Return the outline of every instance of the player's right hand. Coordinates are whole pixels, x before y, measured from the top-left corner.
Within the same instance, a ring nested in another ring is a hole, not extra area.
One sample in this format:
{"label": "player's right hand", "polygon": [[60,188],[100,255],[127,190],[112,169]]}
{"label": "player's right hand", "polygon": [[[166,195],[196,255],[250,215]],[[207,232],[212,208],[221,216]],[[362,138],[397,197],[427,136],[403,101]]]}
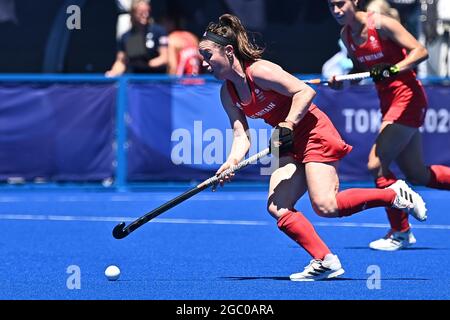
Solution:
{"label": "player's right hand", "polygon": [[[232,166],[238,164],[238,161],[234,159],[229,159],[217,170],[216,175],[217,176],[218,176],[223,172],[228,169]],[[230,182],[232,177],[234,176],[234,173],[230,173],[230,174],[223,177],[223,179],[219,179],[219,182],[220,186],[223,186],[225,182]],[[216,191],[217,185],[218,184],[216,184],[212,186],[212,191]]]}
{"label": "player's right hand", "polygon": [[328,85],[331,89],[335,90],[339,90],[343,89],[343,81],[338,81],[334,78],[337,76],[332,76],[328,81]]}
{"label": "player's right hand", "polygon": [[389,78],[398,74],[400,70],[398,66],[396,65],[389,64],[385,63],[381,63],[373,66],[370,70],[370,76],[373,80],[376,83],[388,78]]}

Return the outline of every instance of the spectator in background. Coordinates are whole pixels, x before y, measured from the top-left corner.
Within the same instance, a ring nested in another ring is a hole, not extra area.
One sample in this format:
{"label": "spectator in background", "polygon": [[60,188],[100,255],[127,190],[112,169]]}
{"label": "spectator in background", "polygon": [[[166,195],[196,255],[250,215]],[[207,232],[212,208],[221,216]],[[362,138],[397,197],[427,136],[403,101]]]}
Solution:
{"label": "spectator in background", "polygon": [[181,17],[171,15],[164,18],[162,23],[169,33],[168,42],[168,73],[172,75],[182,76],[185,75],[198,75],[200,72],[201,62],[201,57],[198,50],[199,41],[196,35],[186,30],[183,26],[183,21]]}
{"label": "spectator in background", "polygon": [[400,17],[399,13],[397,9],[391,7],[391,6],[387,0],[372,0],[370,1],[369,1],[366,7],[366,11],[371,12],[379,13],[390,17],[395,19],[400,22]]}
{"label": "spectator in background", "polygon": [[151,18],[151,7],[149,1],[143,0],[134,0],[132,4],[131,13],[131,18],[132,28],[122,36],[119,42],[119,46],[117,56],[112,68],[105,73],[106,76],[119,76],[125,72],[132,73],[165,73],[168,61],[167,37],[167,33],[163,27],[153,22]]}
{"label": "spectator in background", "polygon": [[[402,25],[417,39],[419,35],[420,0],[388,0],[388,1],[392,8],[396,9],[398,11]],[[449,1],[445,0],[443,1]]]}
{"label": "spectator in background", "polygon": [[119,41],[124,33],[131,29],[132,25],[131,24],[131,12],[132,0],[116,0],[117,7],[118,11],[118,15],[116,29],[116,35],[117,41]]}
{"label": "spectator in background", "polygon": [[423,64],[419,66],[419,72],[420,76],[431,76],[450,77],[450,0],[421,0],[422,6],[421,27],[421,41],[427,48],[429,52],[429,59]]}

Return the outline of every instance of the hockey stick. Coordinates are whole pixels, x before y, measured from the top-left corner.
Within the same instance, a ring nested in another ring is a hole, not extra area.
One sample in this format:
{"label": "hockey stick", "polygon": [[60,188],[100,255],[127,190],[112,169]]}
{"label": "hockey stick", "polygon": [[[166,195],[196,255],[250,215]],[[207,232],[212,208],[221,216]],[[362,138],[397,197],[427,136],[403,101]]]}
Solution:
{"label": "hockey stick", "polygon": [[[357,73],[351,74],[334,76],[336,81],[357,80],[362,80],[370,77],[370,72],[363,72],[361,73]],[[324,80],[319,78],[316,79],[304,80],[305,83],[310,84],[328,84],[329,82],[328,80]]]}
{"label": "hockey stick", "polygon": [[132,222],[127,226],[125,228],[125,222],[122,222],[115,226],[112,233],[114,238],[121,239],[127,236],[132,232],[146,223],[168,210],[193,196],[211,186],[218,183],[220,179],[245,167],[270,153],[270,149],[266,148],[260,152],[237,164],[231,167],[218,176],[213,176],[191,189],[151,211]]}

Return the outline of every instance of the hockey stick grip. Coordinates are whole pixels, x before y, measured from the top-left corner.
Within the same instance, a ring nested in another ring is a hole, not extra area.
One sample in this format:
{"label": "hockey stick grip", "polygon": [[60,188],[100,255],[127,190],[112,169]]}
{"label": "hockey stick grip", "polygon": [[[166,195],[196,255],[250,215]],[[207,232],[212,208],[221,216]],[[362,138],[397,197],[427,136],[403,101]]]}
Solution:
{"label": "hockey stick grip", "polygon": [[[358,73],[342,75],[335,76],[335,80],[338,81],[357,80],[362,80],[370,77],[370,72],[361,72],[363,73]],[[316,79],[304,80],[305,83],[310,84],[328,84],[329,82],[328,80],[324,80],[319,78]]]}
{"label": "hockey stick grip", "polygon": [[352,74],[342,75],[335,76],[335,80],[337,81],[354,80],[362,80],[370,77],[370,72],[363,72],[361,73],[356,73]]}

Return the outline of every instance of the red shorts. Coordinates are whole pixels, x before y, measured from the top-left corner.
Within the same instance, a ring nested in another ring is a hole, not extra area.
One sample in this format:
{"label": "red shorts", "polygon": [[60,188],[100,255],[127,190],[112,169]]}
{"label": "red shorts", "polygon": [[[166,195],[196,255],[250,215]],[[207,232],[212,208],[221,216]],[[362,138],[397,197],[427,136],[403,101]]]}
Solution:
{"label": "red shorts", "polygon": [[331,162],[339,160],[349,153],[353,147],[345,143],[336,129],[326,114],[322,112],[319,108],[314,108],[308,112],[294,131],[294,149],[292,154],[296,160],[302,163],[313,162]]}
{"label": "red shorts", "polygon": [[395,81],[385,86],[378,86],[377,88],[383,121],[387,121],[417,128],[423,125],[428,103],[425,92],[420,82],[414,78],[414,79],[406,81]]}

